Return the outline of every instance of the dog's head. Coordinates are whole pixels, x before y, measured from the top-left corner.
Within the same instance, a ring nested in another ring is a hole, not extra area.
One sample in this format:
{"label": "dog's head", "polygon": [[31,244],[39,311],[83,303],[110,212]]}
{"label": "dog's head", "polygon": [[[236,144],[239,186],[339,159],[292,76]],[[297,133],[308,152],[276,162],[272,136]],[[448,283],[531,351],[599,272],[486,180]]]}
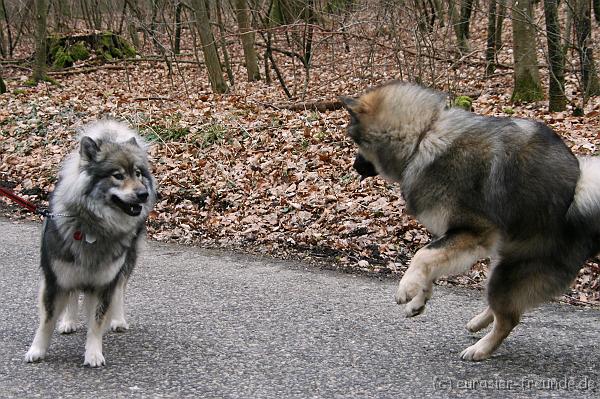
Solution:
{"label": "dog's head", "polygon": [[95,140],[88,136],[83,136],[80,142],[80,149],[81,165],[92,178],[90,189],[101,195],[109,205],[118,209],[130,216],[140,216],[143,206],[150,196],[151,184],[151,177],[144,152],[133,137],[125,143],[105,142],[99,139]]}
{"label": "dog's head", "polygon": [[61,173],[60,193],[57,197],[61,198],[68,203],[76,203],[102,218],[108,218],[114,221],[130,216],[134,220],[147,217],[156,199],[155,181],[150,171],[147,154],[147,144],[137,133],[121,123],[110,120],[104,120],[84,127],[79,140],[79,149],[65,165]]}
{"label": "dog's head", "polygon": [[417,85],[395,81],[369,91],[358,98],[340,97],[340,101],[349,112],[351,119],[347,129],[348,135],[358,145],[358,151],[353,166],[356,171],[364,178],[381,174],[393,180],[398,180],[403,168],[411,154],[415,151],[423,132],[427,130],[433,121],[445,106],[445,97],[437,92]]}

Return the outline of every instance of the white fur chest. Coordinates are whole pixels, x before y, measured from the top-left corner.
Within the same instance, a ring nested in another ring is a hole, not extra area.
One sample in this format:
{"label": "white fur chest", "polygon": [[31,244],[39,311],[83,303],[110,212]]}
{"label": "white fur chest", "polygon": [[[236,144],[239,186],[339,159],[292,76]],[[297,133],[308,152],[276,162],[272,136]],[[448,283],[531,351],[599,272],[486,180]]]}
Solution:
{"label": "white fur chest", "polygon": [[96,287],[105,285],[111,282],[117,275],[124,263],[125,259],[125,253],[122,256],[111,262],[101,262],[95,263],[90,259],[82,262],[77,260],[72,263],[54,259],[51,263],[51,267],[57,278],[58,285],[66,289],[72,289],[91,286]]}
{"label": "white fur chest", "polygon": [[420,213],[416,215],[417,220],[426,227],[429,232],[438,237],[446,233],[448,226],[448,222],[449,214],[447,210],[443,207],[437,207],[439,208],[429,209]]}

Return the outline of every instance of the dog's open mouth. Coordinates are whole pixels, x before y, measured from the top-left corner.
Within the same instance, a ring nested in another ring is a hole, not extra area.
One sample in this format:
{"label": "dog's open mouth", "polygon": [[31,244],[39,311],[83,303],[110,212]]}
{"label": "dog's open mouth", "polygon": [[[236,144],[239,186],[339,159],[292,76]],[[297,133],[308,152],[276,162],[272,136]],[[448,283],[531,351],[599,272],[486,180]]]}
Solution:
{"label": "dog's open mouth", "polygon": [[137,203],[127,203],[121,200],[118,196],[114,195],[112,195],[111,199],[122,211],[131,216],[139,216],[141,213],[142,209],[142,205]]}

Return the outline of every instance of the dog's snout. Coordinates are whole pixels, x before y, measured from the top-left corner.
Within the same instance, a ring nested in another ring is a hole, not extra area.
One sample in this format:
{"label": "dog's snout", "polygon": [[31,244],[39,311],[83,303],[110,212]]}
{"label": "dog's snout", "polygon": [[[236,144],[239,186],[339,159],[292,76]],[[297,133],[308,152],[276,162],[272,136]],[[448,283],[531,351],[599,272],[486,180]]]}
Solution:
{"label": "dog's snout", "polygon": [[142,190],[135,193],[139,201],[142,202],[146,202],[149,196],[149,194],[146,190]]}
{"label": "dog's snout", "polygon": [[366,159],[360,154],[357,154],[354,162],[353,167],[359,174],[363,179],[368,177],[377,176],[378,174],[377,170],[376,170],[374,165]]}

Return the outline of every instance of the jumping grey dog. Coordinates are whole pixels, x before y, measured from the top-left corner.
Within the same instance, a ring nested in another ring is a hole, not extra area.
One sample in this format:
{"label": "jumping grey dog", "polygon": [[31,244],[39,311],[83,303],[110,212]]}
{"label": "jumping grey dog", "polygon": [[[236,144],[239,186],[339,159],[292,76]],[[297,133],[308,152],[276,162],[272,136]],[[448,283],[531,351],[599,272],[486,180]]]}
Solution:
{"label": "jumping grey dog", "polygon": [[353,167],[364,177],[380,175],[400,185],[409,213],[415,216],[434,236],[434,240],[416,253],[396,292],[396,302],[405,305],[406,316],[414,316],[421,313],[432,294],[432,283],[437,277],[465,272],[480,258],[491,257],[492,263],[487,289],[488,308],[469,322],[466,327],[474,333],[493,323],[493,327],[487,335],[461,353],[463,359],[476,361],[488,358],[518,323],[524,311],[562,293],[574,279],[585,260],[600,251],[600,158],[575,157],[556,133],[544,124],[528,119],[487,117],[447,106],[446,96],[433,90],[402,82],[393,82],[371,90],[358,98],[341,98],[352,118],[347,132],[359,148]]}

